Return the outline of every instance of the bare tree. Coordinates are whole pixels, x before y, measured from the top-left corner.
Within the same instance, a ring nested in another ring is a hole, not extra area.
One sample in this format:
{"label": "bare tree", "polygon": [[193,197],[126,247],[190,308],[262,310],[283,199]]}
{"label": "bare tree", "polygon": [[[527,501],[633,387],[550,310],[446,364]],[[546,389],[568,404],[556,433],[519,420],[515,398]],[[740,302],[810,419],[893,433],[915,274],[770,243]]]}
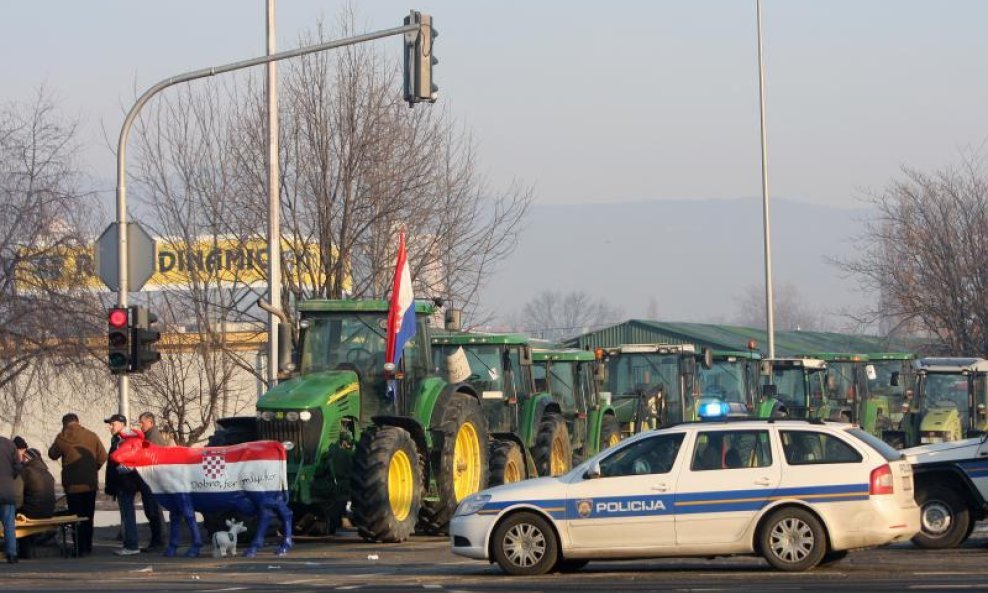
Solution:
{"label": "bare tree", "polygon": [[557,340],[583,332],[593,330],[620,321],[624,311],[602,300],[596,300],[583,291],[574,291],[567,293],[555,291],[543,291],[526,303],[521,312],[519,329],[536,337],[549,340]]}
{"label": "bare tree", "polygon": [[841,262],[843,269],[858,275],[866,289],[876,293],[883,309],[872,311],[873,318],[891,320],[894,326],[913,326],[943,342],[948,352],[955,354],[988,356],[988,201],[988,178],[985,174],[983,157],[978,154],[965,154],[958,165],[929,173],[903,167],[901,178],[891,181],[884,191],[868,197],[876,214],[867,224],[860,242],[859,257]]}
{"label": "bare tree", "polygon": [[[782,331],[825,331],[829,329],[826,319],[826,315],[804,296],[794,284],[787,283],[775,289],[773,296],[774,324],[776,329]],[[737,307],[733,322],[739,325],[758,328],[766,326],[765,294],[762,286],[753,285],[748,287],[736,301]]]}

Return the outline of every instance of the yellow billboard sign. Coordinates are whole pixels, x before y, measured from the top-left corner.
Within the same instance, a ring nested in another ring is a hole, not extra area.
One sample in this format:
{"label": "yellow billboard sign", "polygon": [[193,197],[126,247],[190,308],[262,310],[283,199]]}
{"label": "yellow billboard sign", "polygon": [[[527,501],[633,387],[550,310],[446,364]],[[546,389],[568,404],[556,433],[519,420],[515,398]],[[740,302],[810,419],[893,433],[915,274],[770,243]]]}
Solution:
{"label": "yellow billboard sign", "polygon": [[[187,289],[194,287],[225,287],[262,285],[266,282],[267,255],[267,241],[258,239],[212,238],[198,240],[190,245],[185,242],[164,238],[156,238],[155,271],[142,290]],[[75,286],[101,290],[106,288],[94,272],[94,244],[85,249],[63,249],[22,253],[17,275],[18,290],[61,289]],[[311,286],[321,283],[325,277],[321,260],[321,252],[317,243],[298,244],[282,239],[282,251],[284,263],[282,275],[285,281],[302,286]],[[352,280],[348,277],[343,290],[347,292],[352,288]]]}

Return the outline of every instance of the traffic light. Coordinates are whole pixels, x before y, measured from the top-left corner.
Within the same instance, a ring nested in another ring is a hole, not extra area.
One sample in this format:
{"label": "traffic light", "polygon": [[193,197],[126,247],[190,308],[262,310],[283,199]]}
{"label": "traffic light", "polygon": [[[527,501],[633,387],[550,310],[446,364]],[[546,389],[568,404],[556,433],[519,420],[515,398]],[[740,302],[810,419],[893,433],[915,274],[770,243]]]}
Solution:
{"label": "traffic light", "polygon": [[110,309],[108,315],[108,364],[112,374],[121,374],[129,372],[131,365],[131,357],[132,353],[131,336],[130,309],[126,308],[116,307]]}
{"label": "traffic light", "polygon": [[133,316],[131,372],[142,372],[161,359],[161,354],[156,350],[155,345],[161,338],[160,332],[150,327],[157,321],[157,316],[141,306],[131,307]]}
{"label": "traffic light", "polygon": [[415,103],[424,102],[434,103],[438,97],[438,86],[432,82],[432,67],[439,63],[433,52],[434,40],[439,34],[432,26],[432,16],[413,10],[404,20],[405,25],[418,24],[417,31],[405,32],[404,73],[404,99],[412,108]]}

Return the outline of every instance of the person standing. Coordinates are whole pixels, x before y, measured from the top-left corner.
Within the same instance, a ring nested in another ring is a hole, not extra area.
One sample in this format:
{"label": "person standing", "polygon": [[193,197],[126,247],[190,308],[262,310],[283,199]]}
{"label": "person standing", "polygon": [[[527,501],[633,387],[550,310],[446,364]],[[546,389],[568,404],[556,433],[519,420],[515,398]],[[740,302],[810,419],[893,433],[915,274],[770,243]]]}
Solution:
{"label": "person standing", "polygon": [[[162,510],[146,482],[140,479],[140,490],[143,509],[151,531],[151,538],[147,547],[142,548],[141,552],[150,553],[159,550],[163,545],[162,534],[164,519]],[[144,439],[154,445],[161,446],[167,446],[167,441],[156,426],[156,420],[153,413],[145,411],[139,417],[139,423],[141,430],[144,434]]]}
{"label": "person standing", "polygon": [[4,437],[0,437],[0,520],[3,524],[5,551],[7,562],[14,563],[18,562],[17,555],[16,528],[15,523],[16,507],[16,495],[15,480],[21,471],[21,465],[16,448],[10,440]]}
{"label": "person standing", "polygon": [[62,460],[62,482],[70,512],[86,520],[80,522],[78,530],[80,556],[89,555],[92,550],[93,524],[96,497],[98,489],[98,470],[107,462],[107,452],[99,438],[96,434],[80,425],[78,416],[72,412],[62,417],[63,428],[49,449],[48,454],[52,460]]}
{"label": "person standing", "polygon": [[127,426],[126,417],[121,414],[114,414],[105,420],[111,434],[110,458],[107,464],[105,480],[105,493],[115,498],[118,503],[123,533],[123,546],[113,553],[122,556],[139,554],[137,526],[134,502],[136,495],[140,490],[140,478],[136,472],[119,464],[113,460],[112,455],[124,440],[131,436],[137,436],[135,431]]}

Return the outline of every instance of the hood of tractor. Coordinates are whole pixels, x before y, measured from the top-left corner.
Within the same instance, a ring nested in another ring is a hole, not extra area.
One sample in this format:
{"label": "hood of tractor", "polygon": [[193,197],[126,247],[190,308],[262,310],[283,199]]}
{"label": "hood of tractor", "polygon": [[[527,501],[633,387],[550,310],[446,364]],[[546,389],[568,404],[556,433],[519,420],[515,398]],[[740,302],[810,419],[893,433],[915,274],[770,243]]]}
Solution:
{"label": "hood of tractor", "polygon": [[337,370],[313,373],[297,377],[281,383],[261,396],[257,404],[257,409],[296,409],[322,407],[343,396],[359,389],[357,374],[348,370]]}

